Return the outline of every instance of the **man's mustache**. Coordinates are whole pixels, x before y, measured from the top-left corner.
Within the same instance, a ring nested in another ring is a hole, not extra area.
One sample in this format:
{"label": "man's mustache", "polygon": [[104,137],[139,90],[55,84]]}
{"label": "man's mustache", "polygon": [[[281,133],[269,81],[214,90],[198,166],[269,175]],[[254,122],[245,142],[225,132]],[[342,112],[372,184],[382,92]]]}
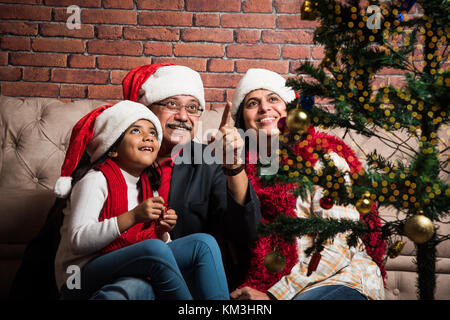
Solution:
{"label": "man's mustache", "polygon": [[180,128],[185,129],[190,131],[192,130],[192,126],[190,124],[183,122],[177,121],[173,121],[175,122],[167,122],[167,126],[173,129],[178,128]]}

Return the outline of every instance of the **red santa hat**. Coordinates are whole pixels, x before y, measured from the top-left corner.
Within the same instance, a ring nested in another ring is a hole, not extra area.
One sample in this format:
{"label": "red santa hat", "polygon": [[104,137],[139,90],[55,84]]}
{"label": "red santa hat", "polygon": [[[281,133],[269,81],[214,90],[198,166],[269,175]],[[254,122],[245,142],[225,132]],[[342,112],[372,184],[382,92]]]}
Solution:
{"label": "red santa hat", "polygon": [[90,162],[93,163],[100,158],[109,150],[128,127],[135,122],[141,119],[146,119],[153,123],[157,132],[157,138],[160,146],[163,137],[161,125],[157,116],[142,104],[131,101],[122,101],[114,105],[104,105],[92,111],[79,120],[73,128],[70,139],[69,144],[61,170],[61,175],[56,182],[54,189],[55,194],[61,198],[65,198],[70,193],[72,185],[72,174],[76,168],[85,150],[90,157]]}
{"label": "red santa hat", "polygon": [[295,91],[291,88],[286,86],[286,80],[279,74],[269,70],[260,68],[250,68],[246,73],[242,79],[239,82],[233,93],[231,114],[234,120],[236,120],[236,115],[240,105],[245,98],[246,95],[252,91],[259,89],[264,89],[272,91],[279,95],[284,101],[286,103],[293,101],[296,97]]}
{"label": "red santa hat", "polygon": [[175,95],[190,95],[198,99],[203,110],[205,109],[204,89],[202,80],[199,73],[185,66],[170,64],[156,64],[146,65],[134,68],[127,74],[122,83],[124,99],[139,102],[147,106]]}

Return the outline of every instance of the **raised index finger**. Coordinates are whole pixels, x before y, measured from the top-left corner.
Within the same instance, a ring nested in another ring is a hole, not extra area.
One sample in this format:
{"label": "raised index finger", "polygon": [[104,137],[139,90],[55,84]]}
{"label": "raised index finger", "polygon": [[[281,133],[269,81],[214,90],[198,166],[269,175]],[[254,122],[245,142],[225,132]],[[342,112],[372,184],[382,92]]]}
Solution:
{"label": "raised index finger", "polygon": [[231,102],[227,101],[222,117],[221,122],[219,128],[220,128],[228,124],[229,124],[231,117]]}

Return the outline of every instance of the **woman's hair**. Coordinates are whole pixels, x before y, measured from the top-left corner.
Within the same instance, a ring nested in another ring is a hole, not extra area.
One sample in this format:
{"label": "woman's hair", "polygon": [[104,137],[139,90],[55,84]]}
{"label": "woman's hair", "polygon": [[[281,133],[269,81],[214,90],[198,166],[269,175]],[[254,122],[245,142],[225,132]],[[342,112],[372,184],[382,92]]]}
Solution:
{"label": "woman's hair", "polygon": [[[90,162],[90,158],[86,151],[83,154],[77,166],[72,175],[72,187],[80,180],[85,176],[90,169],[94,168],[98,165],[104,163],[109,156],[108,155],[110,152],[115,151],[118,146],[124,138],[126,131],[121,134],[121,135],[117,140],[108,150],[104,155],[99,158],[96,162],[92,163]],[[162,171],[156,159],[153,164],[144,170],[148,176],[152,190],[158,190],[161,184],[161,175]],[[141,187],[141,182],[139,179],[138,187]]]}
{"label": "woman's hair", "polygon": [[244,99],[239,106],[236,114],[235,127],[239,129],[246,130],[245,125],[244,116],[243,118],[244,102],[245,99]]}

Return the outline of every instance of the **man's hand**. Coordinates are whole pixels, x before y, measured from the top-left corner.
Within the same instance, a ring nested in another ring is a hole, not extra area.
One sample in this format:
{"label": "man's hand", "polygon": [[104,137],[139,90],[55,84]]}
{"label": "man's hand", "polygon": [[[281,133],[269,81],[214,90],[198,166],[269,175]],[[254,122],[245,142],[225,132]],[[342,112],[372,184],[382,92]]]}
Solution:
{"label": "man's hand", "polygon": [[233,299],[240,300],[271,300],[269,296],[267,294],[252,288],[248,287],[245,287],[237,289],[230,293],[230,297]]}
{"label": "man's hand", "polygon": [[215,141],[218,146],[222,145],[223,155],[223,166],[228,169],[233,169],[238,167],[242,163],[241,154],[244,147],[244,142],[238,131],[236,127],[230,125],[231,113],[231,102],[228,101],[225,107],[224,111],[219,128],[219,132],[218,137],[211,137],[210,143]]}

